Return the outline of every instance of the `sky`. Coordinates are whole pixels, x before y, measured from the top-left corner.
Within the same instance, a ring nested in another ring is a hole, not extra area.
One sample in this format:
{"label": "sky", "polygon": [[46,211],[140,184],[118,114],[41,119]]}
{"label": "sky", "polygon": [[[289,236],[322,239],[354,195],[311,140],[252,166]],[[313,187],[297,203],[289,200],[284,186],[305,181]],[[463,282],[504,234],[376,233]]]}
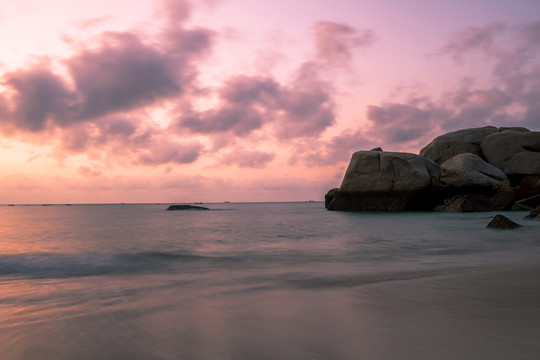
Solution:
{"label": "sky", "polygon": [[439,134],[465,128],[485,126],[521,126],[540,131],[540,3],[536,0],[188,0],[48,0],[0,1],[0,203],[93,203],[283,201],[322,200],[327,190],[338,187],[353,152],[379,147],[386,151],[417,152]]}

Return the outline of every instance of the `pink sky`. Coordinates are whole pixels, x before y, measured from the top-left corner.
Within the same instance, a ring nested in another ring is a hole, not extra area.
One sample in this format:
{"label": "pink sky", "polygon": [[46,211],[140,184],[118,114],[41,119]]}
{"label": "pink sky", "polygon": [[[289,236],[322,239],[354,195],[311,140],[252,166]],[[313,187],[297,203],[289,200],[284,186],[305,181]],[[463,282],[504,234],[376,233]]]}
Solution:
{"label": "pink sky", "polygon": [[321,200],[328,189],[339,185],[352,152],[380,146],[385,150],[415,152],[441,133],[463,128],[483,126],[521,126],[540,131],[540,2],[533,0],[476,0],[472,1],[394,0],[316,0],[215,0],[183,1],[21,0],[0,2],[0,203],[38,203],[276,201]]}

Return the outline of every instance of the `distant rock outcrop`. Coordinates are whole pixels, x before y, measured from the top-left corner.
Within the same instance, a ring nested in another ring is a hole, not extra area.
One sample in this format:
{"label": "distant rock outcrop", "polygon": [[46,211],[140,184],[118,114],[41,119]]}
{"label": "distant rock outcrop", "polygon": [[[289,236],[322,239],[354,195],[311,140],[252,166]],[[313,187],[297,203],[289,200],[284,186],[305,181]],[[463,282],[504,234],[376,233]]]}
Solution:
{"label": "distant rock outcrop", "polygon": [[501,229],[512,229],[517,228],[522,226],[518,224],[513,221],[502,215],[498,214],[490,221],[487,226],[488,228]]}
{"label": "distant rock outcrop", "polygon": [[166,210],[172,211],[179,210],[209,210],[209,208],[204,207],[200,206],[188,205],[170,205]]}
{"label": "distant rock outcrop", "polygon": [[439,136],[420,151],[420,155],[396,152],[385,152],[380,148],[354,153],[340,187],[329,191],[325,197],[325,206],[330,210],[397,211],[420,210],[433,210],[453,212],[508,210],[529,210],[540,205],[540,133],[519,127],[499,128],[490,126],[480,128],[464,129]]}

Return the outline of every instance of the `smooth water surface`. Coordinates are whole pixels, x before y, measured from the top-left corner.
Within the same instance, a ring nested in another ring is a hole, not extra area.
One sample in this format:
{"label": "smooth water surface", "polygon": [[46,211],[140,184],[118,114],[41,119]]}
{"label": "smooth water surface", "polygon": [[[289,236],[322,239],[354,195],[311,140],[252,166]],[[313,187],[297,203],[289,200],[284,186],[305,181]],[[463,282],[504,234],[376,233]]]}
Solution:
{"label": "smooth water surface", "polygon": [[524,212],[503,213],[524,226],[514,230],[492,230],[485,227],[495,213],[454,214],[438,213],[369,213],[327,212],[321,202],[301,203],[246,203],[206,204],[212,211],[165,211],[167,205],[0,206],[0,354],[2,360],[65,359],[485,359],[537,359],[540,352],[540,222],[523,220]]}

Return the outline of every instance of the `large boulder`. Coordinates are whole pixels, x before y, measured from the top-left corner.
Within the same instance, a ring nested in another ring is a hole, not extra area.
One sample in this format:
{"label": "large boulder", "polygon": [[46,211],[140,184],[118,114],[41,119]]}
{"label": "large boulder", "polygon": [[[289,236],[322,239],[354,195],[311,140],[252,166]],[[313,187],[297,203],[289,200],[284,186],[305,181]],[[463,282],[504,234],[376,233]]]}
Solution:
{"label": "large boulder", "polygon": [[482,141],[485,137],[498,131],[498,128],[491,126],[485,126],[487,127],[464,129],[448,133],[437,137],[427,145],[420,150],[420,155],[426,157],[439,164],[443,163],[449,159],[461,153],[471,153],[483,158],[482,151],[480,145]]}
{"label": "large boulder", "polygon": [[500,182],[508,182],[507,178],[501,170],[487,163],[480,157],[471,153],[463,153],[455,156],[444,162],[441,166],[442,171],[440,178],[441,183],[451,188],[465,188],[469,189],[476,188],[484,188],[491,189]]}
{"label": "large boulder", "polygon": [[395,211],[416,210],[425,210],[432,209],[435,201],[433,193],[439,186],[440,167],[432,161],[416,154],[391,152],[371,151],[361,151],[354,153],[339,190],[333,193],[333,197],[328,205],[329,210]]}
{"label": "large boulder", "polygon": [[489,163],[503,171],[508,177],[517,176],[540,175],[540,132],[532,131],[515,131],[514,128],[509,131],[505,131],[494,133],[484,138],[481,143],[481,148],[485,157]]}

